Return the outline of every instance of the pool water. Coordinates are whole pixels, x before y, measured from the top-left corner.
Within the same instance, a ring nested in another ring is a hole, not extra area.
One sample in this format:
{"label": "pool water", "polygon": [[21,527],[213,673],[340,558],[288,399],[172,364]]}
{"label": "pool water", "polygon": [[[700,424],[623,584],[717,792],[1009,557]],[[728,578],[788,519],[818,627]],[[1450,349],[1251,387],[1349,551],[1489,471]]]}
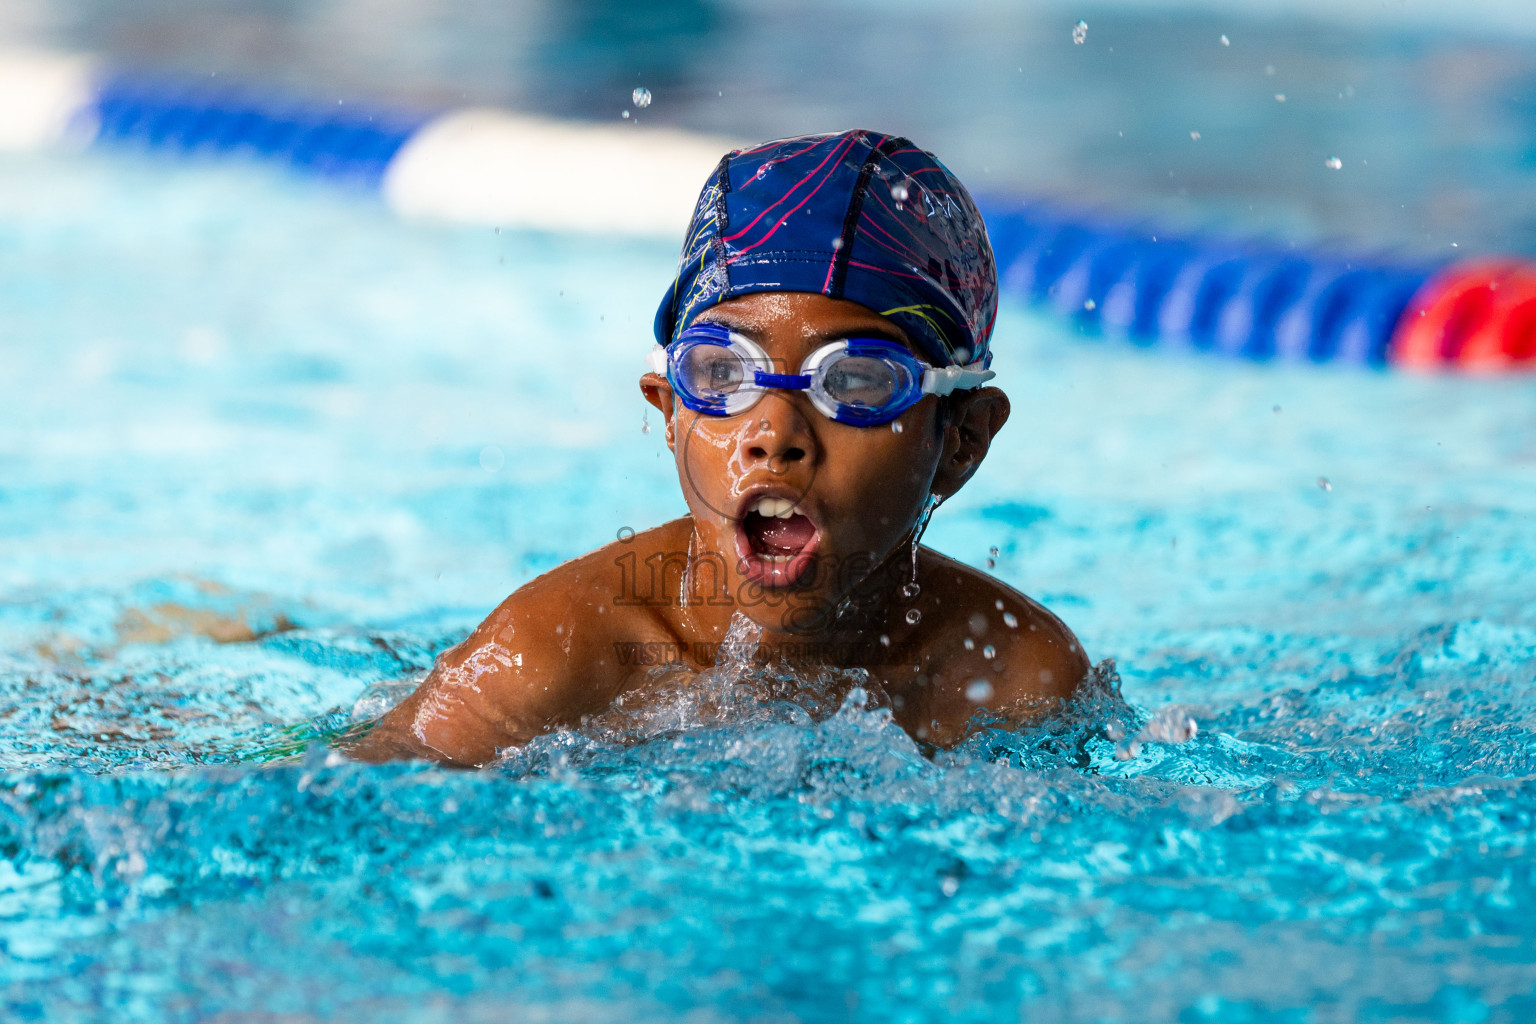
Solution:
{"label": "pool water", "polygon": [[1034,730],[985,732],[932,760],[856,694],[819,723],[771,710],[623,744],[598,734],[547,736],[482,772],[347,763],[322,741],[387,705],[508,591],[557,562],[683,509],[664,446],[634,385],[674,246],[400,224],[371,200],[241,166],[177,165],[100,155],[0,160],[0,994],[6,1021],[562,1021],[1524,1021],[1536,1016],[1536,591],[1536,383],[1234,364],[1077,336],[1056,319],[1007,305],[994,347],[1015,414],[976,480],[934,517],[931,546],[981,566],[1044,601],[1073,626],[1102,670],[1077,706]]}

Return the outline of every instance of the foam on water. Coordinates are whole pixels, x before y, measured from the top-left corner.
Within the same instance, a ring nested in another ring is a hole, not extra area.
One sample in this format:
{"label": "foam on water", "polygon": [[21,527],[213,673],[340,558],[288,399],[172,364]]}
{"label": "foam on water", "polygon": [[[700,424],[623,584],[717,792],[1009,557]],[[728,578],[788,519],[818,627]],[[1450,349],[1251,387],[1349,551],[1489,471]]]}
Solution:
{"label": "foam on water", "polygon": [[382,711],[510,589],[558,561],[682,509],[661,437],[633,429],[649,311],[671,271],[671,247],[399,226],[374,205],[253,172],[94,160],[0,162],[0,878],[0,995],[7,1019],[505,1020],[722,1020],[1525,1020],[1536,1014],[1535,619],[1536,406],[1530,381],[1447,380],[1240,365],[1067,337],[1054,321],[1007,309],[996,364],[1016,413],[976,480],[935,515],[927,541],[1046,600],[1104,663],[1074,706],[1022,732],[984,727],[957,750],[926,756],[856,677],[807,680],[738,657],[676,686],[677,701],[613,712],[527,745],[480,773],[348,763],[320,742]]}

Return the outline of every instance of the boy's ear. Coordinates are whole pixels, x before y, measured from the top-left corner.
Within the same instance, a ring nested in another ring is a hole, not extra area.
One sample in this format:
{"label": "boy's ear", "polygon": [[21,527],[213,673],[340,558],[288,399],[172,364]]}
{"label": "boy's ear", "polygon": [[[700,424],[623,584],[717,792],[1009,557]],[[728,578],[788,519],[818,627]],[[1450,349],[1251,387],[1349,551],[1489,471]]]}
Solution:
{"label": "boy's ear", "polygon": [[932,491],[941,498],[949,498],[969,480],[986,455],[993,438],[1010,416],[1011,406],[1005,392],[993,386],[962,394],[951,409],[949,421],[945,428],[942,457],[935,474]]}
{"label": "boy's ear", "polygon": [[675,409],[674,393],[666,377],[654,372],[646,372],[640,379],[640,387],[647,401],[663,414],[665,425],[665,439],[669,449],[675,451],[674,413]]}

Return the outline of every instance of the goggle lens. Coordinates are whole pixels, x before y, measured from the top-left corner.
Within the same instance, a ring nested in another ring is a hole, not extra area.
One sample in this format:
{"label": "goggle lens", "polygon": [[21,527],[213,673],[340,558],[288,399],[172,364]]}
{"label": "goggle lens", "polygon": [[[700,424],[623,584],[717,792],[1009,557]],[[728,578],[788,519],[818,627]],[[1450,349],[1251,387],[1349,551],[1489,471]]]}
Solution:
{"label": "goggle lens", "polygon": [[722,397],[733,393],[749,380],[755,368],[748,363],[732,348],[714,344],[698,344],[690,347],[682,354],[676,365],[679,381],[686,391],[702,396],[718,395]]}
{"label": "goggle lens", "polygon": [[822,387],[828,398],[837,404],[866,408],[883,408],[893,400],[904,388],[907,375],[902,368],[886,360],[865,356],[845,356],[828,362],[822,378]]}

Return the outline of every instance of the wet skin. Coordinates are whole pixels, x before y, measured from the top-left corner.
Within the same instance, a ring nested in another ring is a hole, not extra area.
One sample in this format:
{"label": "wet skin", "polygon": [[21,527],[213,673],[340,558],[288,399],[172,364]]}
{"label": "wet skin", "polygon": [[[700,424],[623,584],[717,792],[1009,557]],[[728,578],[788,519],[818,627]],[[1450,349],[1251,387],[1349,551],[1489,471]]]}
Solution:
{"label": "wet skin", "polygon": [[[995,387],[956,393],[947,415],[929,395],[890,425],[860,427],[837,423],[815,409],[805,392],[771,391],[751,409],[730,418],[696,414],[677,403],[665,378],[648,372],[639,382],[646,398],[662,413],[690,515],[564,563],[512,593],[465,641],[444,653],[418,690],[350,748],[352,756],[369,760],[422,757],[468,766],[487,764],[502,749],[600,713],[622,694],[626,709],[644,701],[657,676],[635,651],[664,651],[695,671],[709,667],[705,653],[725,638],[733,613],[741,612],[761,628],[764,651],[791,651],[790,660],[868,669],[871,693],[915,739],[941,747],[959,741],[979,707],[1018,723],[1045,713],[1071,694],[1089,665],[1073,634],[1044,607],[982,572],[919,547],[916,596],[901,593],[911,574],[911,540],[929,494],[948,499],[969,480],[1010,412],[1007,397]],[[912,347],[899,327],[862,305],[814,294],[764,292],[723,302],[699,317],[725,324],[763,346],[779,373],[796,373],[807,355],[831,339],[879,336]],[[760,513],[775,507],[764,498],[794,503],[789,519]]]}

